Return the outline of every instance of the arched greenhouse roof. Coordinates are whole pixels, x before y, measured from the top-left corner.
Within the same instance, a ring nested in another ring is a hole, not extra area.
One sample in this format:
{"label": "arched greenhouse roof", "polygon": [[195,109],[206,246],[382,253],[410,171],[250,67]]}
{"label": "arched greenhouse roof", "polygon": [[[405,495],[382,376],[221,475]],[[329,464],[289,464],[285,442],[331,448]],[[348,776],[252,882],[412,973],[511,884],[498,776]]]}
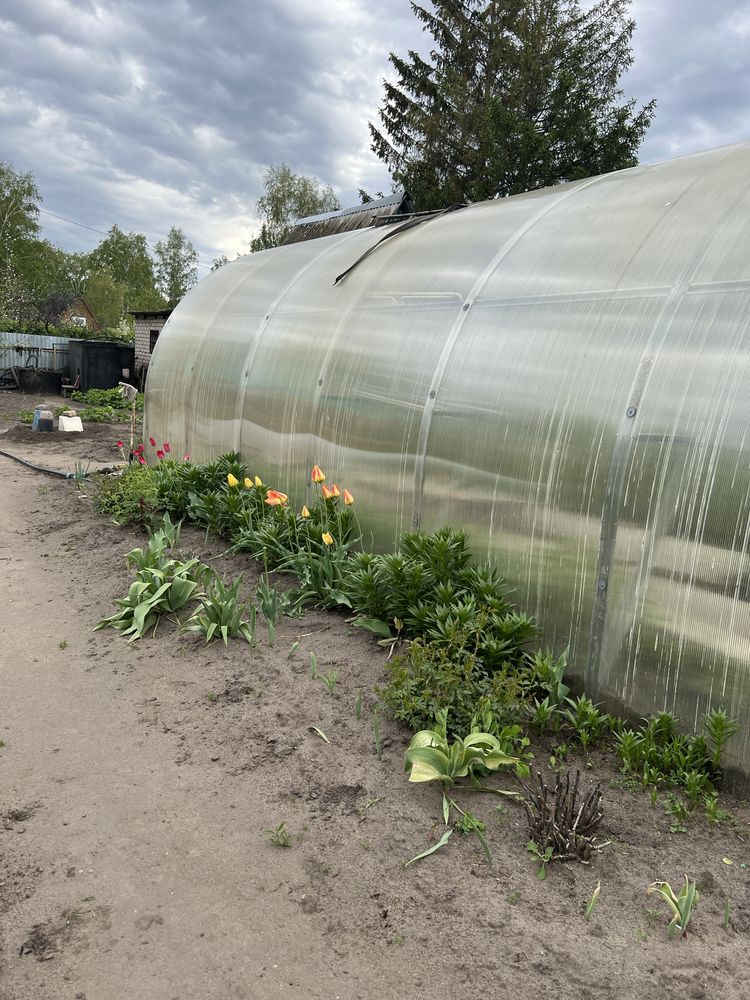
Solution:
{"label": "arched greenhouse roof", "polygon": [[[570,649],[570,662],[591,693],[643,713],[666,707],[694,726],[708,707],[722,706],[744,723],[750,722],[750,336],[750,142],[447,212],[384,238],[383,227],[348,232],[239,258],[203,279],[172,314],[155,349],[147,383],[146,433],[164,437],[199,461],[235,449],[266,478],[302,504],[310,467],[318,462],[355,493],[361,523],[386,548],[405,530],[453,524],[468,530],[476,553],[497,562],[521,605],[537,617],[551,646]],[[734,741],[735,763],[750,772],[750,725]],[[333,281],[372,249],[337,285]]]}

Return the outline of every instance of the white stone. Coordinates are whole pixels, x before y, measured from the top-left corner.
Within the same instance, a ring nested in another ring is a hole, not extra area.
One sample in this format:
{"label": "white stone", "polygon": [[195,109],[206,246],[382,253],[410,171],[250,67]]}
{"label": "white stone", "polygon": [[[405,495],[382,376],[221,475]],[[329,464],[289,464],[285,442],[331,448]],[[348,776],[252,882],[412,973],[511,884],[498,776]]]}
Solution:
{"label": "white stone", "polygon": [[58,430],[64,432],[83,432],[83,427],[80,416],[72,416],[72,417],[61,415],[58,420]]}

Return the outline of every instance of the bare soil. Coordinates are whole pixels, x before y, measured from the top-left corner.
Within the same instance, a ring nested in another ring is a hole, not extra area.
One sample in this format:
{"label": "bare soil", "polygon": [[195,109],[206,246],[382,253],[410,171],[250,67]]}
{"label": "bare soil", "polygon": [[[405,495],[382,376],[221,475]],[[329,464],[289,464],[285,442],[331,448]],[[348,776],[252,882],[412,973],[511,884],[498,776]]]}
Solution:
{"label": "bare soil", "polygon": [[[537,879],[521,806],[457,788],[455,798],[485,820],[494,863],[490,867],[475,837],[455,833],[443,850],[405,869],[403,863],[438,839],[444,831],[439,788],[408,784],[402,762],[410,733],[382,718],[382,760],[375,752],[372,733],[375,686],[383,681],[384,650],[338,616],[315,611],[279,623],[273,647],[262,629],[256,650],[240,642],[206,646],[167,623],[154,636],[130,645],[112,630],[91,632],[130,584],[122,555],[143,540],[137,532],[108,525],[73,483],[33,472],[0,455],[0,675],[2,686],[0,769],[0,1000],[264,1000],[268,997],[367,1000],[387,998],[599,998],[740,1000],[750,993],[749,815],[745,804],[725,799],[733,820],[713,829],[700,816],[689,821],[687,834],[670,834],[670,818],[643,793],[624,790],[611,760],[597,753],[572,758],[589,783],[603,782],[604,834],[612,843],[588,865],[553,865],[545,882]],[[656,878],[679,884],[687,871],[702,890],[686,939],[666,939],[667,907],[645,891]],[[187,528],[181,545],[227,575],[243,571],[248,592],[257,582],[257,569]],[[119,429],[98,427],[79,441],[106,463]],[[334,695],[309,675],[311,653],[321,672],[340,671]],[[284,821],[292,837],[290,848],[273,846],[266,831]],[[57,434],[44,449],[63,466],[69,446]],[[582,913],[598,880],[602,895],[590,921]],[[40,445],[11,438],[24,457]],[[357,691],[365,692],[361,720],[354,716]],[[534,747],[539,764],[548,760],[549,746]],[[730,900],[729,927],[721,927],[726,899]],[[514,778],[494,782],[513,789]]]}

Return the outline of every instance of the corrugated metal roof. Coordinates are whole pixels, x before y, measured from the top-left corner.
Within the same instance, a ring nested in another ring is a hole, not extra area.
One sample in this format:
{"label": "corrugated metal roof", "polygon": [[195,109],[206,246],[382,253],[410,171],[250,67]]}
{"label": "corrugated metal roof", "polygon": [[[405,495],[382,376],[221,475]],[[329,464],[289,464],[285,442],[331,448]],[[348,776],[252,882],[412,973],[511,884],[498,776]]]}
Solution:
{"label": "corrugated metal roof", "polygon": [[289,244],[369,227],[396,216],[410,215],[413,211],[413,206],[407,193],[397,191],[394,195],[337,211],[299,219],[284,242]]}

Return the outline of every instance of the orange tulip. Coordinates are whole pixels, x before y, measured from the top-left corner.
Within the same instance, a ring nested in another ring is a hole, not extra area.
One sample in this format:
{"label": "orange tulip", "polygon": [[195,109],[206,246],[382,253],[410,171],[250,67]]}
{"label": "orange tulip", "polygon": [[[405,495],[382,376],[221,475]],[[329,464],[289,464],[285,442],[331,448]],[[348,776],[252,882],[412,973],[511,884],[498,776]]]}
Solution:
{"label": "orange tulip", "polygon": [[319,484],[325,482],[325,475],[318,465],[315,465],[312,470],[311,477],[312,482]]}
{"label": "orange tulip", "polygon": [[322,494],[324,499],[328,500],[334,498],[336,494],[335,494],[331,488],[330,490],[326,485],[322,485]]}
{"label": "orange tulip", "polygon": [[321,537],[322,540],[325,545],[330,546],[334,544],[334,537],[328,532],[324,532]]}
{"label": "orange tulip", "polygon": [[344,503],[347,505],[352,505],[354,502],[354,498],[352,494],[345,488],[343,495]]}
{"label": "orange tulip", "polygon": [[302,509],[301,512],[301,517],[305,518],[309,518],[310,517],[310,513],[308,509],[305,504]]}
{"label": "orange tulip", "polygon": [[265,503],[272,506],[285,504],[288,499],[287,495],[279,491],[269,489],[266,496]]}
{"label": "orange tulip", "polygon": [[335,498],[336,498],[340,497],[340,493],[339,488],[337,484],[333,484],[332,487],[332,493]]}

